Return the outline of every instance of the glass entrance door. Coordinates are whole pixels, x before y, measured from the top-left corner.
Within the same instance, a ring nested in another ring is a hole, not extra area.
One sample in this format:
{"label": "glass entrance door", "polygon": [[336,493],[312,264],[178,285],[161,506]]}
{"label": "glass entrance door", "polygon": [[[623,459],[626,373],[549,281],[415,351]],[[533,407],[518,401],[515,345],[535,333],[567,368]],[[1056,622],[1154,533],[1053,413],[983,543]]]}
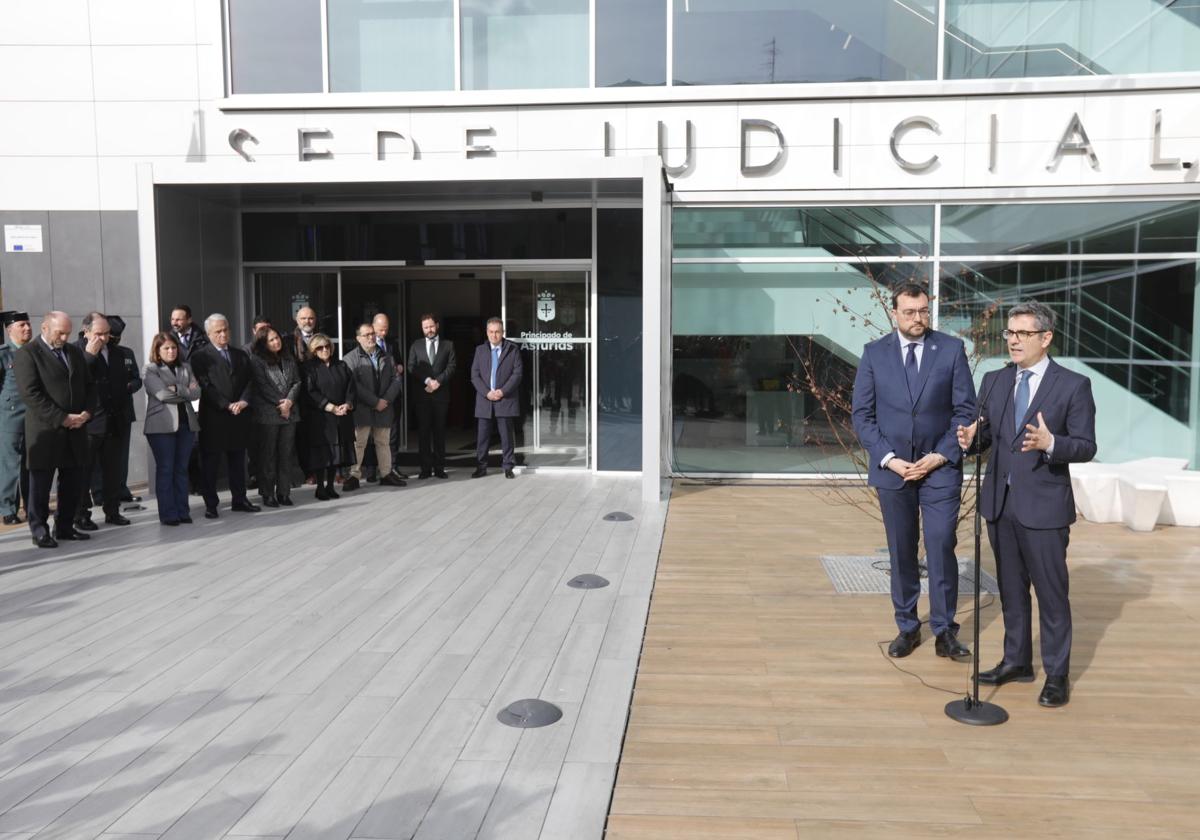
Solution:
{"label": "glass entrance door", "polygon": [[590,436],[592,340],[590,329],[590,276],[586,270],[506,270],[503,275],[504,315],[508,338],[520,346],[524,368],[517,436],[518,460],[529,466],[589,467],[590,461]]}

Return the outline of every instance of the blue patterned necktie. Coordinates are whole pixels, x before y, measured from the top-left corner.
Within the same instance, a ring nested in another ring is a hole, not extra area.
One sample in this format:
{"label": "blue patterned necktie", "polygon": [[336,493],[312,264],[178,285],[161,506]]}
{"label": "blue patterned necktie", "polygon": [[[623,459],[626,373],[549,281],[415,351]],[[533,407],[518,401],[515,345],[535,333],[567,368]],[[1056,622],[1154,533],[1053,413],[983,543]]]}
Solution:
{"label": "blue patterned necktie", "polygon": [[907,354],[905,362],[905,373],[910,395],[914,400],[916,396],[918,373],[919,372],[915,350],[918,343],[912,342],[907,345]]}
{"label": "blue patterned necktie", "polygon": [[1014,407],[1014,433],[1019,434],[1022,428],[1024,418],[1029,406],[1030,396],[1029,379],[1032,371],[1024,370],[1019,372]]}
{"label": "blue patterned necktie", "polygon": [[500,346],[496,346],[492,348],[492,356],[490,380],[491,389],[496,390],[496,380],[500,354]]}

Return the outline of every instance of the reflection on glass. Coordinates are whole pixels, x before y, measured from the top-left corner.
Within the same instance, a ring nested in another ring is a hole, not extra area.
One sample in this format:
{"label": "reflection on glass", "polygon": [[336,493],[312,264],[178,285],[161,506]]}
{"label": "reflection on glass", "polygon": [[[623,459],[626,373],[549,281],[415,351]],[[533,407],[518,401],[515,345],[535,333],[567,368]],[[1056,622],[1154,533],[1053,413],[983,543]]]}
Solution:
{"label": "reflection on glass", "polygon": [[1158,0],[1093,0],[1070,2],[1012,2],[1008,0],[947,0],[946,79],[1092,75],[1191,71],[1200,68],[1200,7],[1193,3],[1165,3]]}
{"label": "reflection on glass", "polygon": [[1197,235],[1200,230],[1200,203],[1190,202],[1128,202],[1053,204],[945,205],[942,212],[941,248],[944,255],[1160,253],[1197,251]]}
{"label": "reflection on glass", "polygon": [[596,0],[596,43],[595,82],[597,87],[664,85],[666,81],[666,7],[664,3],[644,0]]}
{"label": "reflection on glass", "polygon": [[675,84],[751,84],[929,79],[936,77],[936,12],[932,3],[891,0],[858,0],[852,3],[823,0],[674,0],[674,57],[673,80]]}
{"label": "reflection on glass", "polygon": [[908,205],[895,207],[779,208],[713,208],[679,209],[674,212],[672,232],[675,257],[810,257],[917,256],[931,254],[933,211],[931,206]]}
{"label": "reflection on glass", "polygon": [[448,90],[454,88],[453,0],[328,0],[330,87],[332,91],[395,91]]}
{"label": "reflection on glass", "polygon": [[597,278],[597,334],[596,339],[597,375],[597,463],[599,470],[641,470],[643,336],[642,331],[642,240],[641,211],[637,209],[602,209],[597,210],[596,254]]}
{"label": "reflection on glass", "polygon": [[462,47],[462,88],[469,90],[571,88],[588,86],[589,48],[588,0],[524,0],[519,4],[506,0],[462,0],[461,11]]}
{"label": "reflection on glass", "polygon": [[232,93],[273,93],[318,92],[323,91],[320,0],[229,0],[229,25],[231,77]]}
{"label": "reflection on glass", "polygon": [[678,264],[673,267],[672,292],[674,443],[676,469],[682,472],[853,472],[858,451],[847,414],[854,373],[864,345],[889,331],[887,287],[906,279],[929,282],[931,267],[928,263],[871,264],[838,263],[786,265]]}
{"label": "reflection on glass", "polygon": [[1194,384],[1197,364],[1196,313],[1197,263],[1191,259],[1154,262],[1095,262],[943,264],[939,329],[981,344],[977,352],[987,360],[976,369],[977,377],[1007,361],[1007,352],[998,332],[1005,327],[1007,308],[1020,301],[1034,299],[1050,305],[1058,320],[1051,353],[1058,363],[1089,376],[1097,406],[1098,459],[1113,462],[1151,456],[1193,457],[1197,449]]}

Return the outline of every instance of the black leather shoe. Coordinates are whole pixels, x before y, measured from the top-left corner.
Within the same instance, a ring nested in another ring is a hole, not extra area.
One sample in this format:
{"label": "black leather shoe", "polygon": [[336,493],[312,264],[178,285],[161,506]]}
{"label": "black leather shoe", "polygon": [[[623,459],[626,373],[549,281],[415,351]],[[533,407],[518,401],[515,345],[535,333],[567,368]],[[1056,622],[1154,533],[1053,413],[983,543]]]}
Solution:
{"label": "black leather shoe", "polygon": [[381,486],[400,487],[407,486],[407,482],[395,473],[390,473],[382,478],[379,483]]}
{"label": "black leather shoe", "polygon": [[231,509],[234,511],[251,513],[261,511],[260,507],[248,501],[238,502],[231,505]]}
{"label": "black leather shoe", "polygon": [[119,502],[126,503],[139,503],[143,501],[142,497],[138,495],[128,495],[120,498]]}
{"label": "black leather shoe", "polygon": [[290,507],[294,506],[294,504],[290,497],[290,496],[279,497],[278,501],[281,506]]}
{"label": "black leather shoe", "polygon": [[919,629],[911,631],[899,633],[897,636],[890,644],[887,651],[889,656],[895,658],[900,658],[907,657],[921,642],[921,634]]}
{"label": "black leather shoe", "polygon": [[33,536],[32,541],[35,547],[46,549],[59,547],[56,540],[48,534],[46,534],[40,537]]}
{"label": "black leather shoe", "polygon": [[330,499],[340,499],[340,495],[332,486],[326,489],[327,494]]}
{"label": "black leather shoe", "polygon": [[1024,682],[1028,683],[1034,681],[1034,671],[1032,665],[1023,666],[1006,663],[1002,661],[993,669],[981,672],[979,676],[980,683],[999,686],[1014,681]]}
{"label": "black leather shoe", "polygon": [[182,524],[192,524],[194,519],[189,515],[185,515],[178,520]]}
{"label": "black leather shoe", "polygon": [[79,519],[74,524],[74,529],[82,531],[94,531],[98,530],[99,526],[95,524],[95,522],[90,519]]}
{"label": "black leather shoe", "polygon": [[163,520],[160,524],[167,526],[177,526],[181,523],[177,520]]}
{"label": "black leather shoe", "polygon": [[70,530],[72,531],[56,532],[54,538],[60,541],[84,541],[90,539],[90,535],[86,533],[76,530]]}
{"label": "black leather shoe", "polygon": [[484,467],[478,467],[471,473],[471,478],[477,478],[481,477],[486,476],[488,470]]}
{"label": "black leather shoe", "polygon": [[274,496],[264,496],[262,500],[262,505],[269,508],[279,508],[279,503]]}
{"label": "black leather shoe", "polygon": [[3,516],[3,525],[14,525],[21,524],[22,520],[18,514],[11,514]]}
{"label": "black leather shoe", "polygon": [[1065,676],[1054,677],[1048,676],[1038,699],[1040,705],[1046,707],[1059,707],[1067,704],[1069,700],[1069,678]]}
{"label": "black leather shoe", "polygon": [[433,474],[430,472],[422,471],[417,476],[418,480],[425,480],[431,478]]}
{"label": "black leather shoe", "polygon": [[515,479],[515,472],[511,469],[507,469],[503,472],[506,479]]}
{"label": "black leather shoe", "polygon": [[206,508],[204,515],[206,519],[215,519],[219,518],[219,514],[217,508]]}
{"label": "black leather shoe", "polygon": [[448,479],[448,474],[443,470],[438,470],[434,472],[434,476],[439,479]]}
{"label": "black leather shoe", "polygon": [[343,491],[348,492],[352,492],[357,490],[361,487],[359,479],[352,476],[346,478],[342,486]]}
{"label": "black leather shoe", "polygon": [[132,521],[118,514],[109,514],[105,516],[105,523],[107,524],[123,526],[130,525]]}
{"label": "black leather shoe", "polygon": [[951,658],[956,661],[965,661],[971,659],[971,653],[968,647],[956,638],[954,631],[947,629],[937,635],[935,643],[935,651],[938,657]]}
{"label": "black leather shoe", "polygon": [[398,476],[399,478],[407,480],[411,476],[399,469],[393,468],[392,472]]}

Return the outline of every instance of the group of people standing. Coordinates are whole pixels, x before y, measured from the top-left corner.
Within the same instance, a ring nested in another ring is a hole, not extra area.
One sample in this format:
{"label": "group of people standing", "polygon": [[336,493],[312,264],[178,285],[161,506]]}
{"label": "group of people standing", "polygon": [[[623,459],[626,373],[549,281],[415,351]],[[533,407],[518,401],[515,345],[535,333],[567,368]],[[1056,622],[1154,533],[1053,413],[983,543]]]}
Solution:
{"label": "group of people standing", "polygon": [[[407,478],[396,466],[405,370],[413,384],[413,408],[419,425],[420,479],[447,479],[445,429],[456,362],[453,342],[441,338],[439,318],[431,312],[421,317],[422,337],[414,341],[405,359],[389,336],[386,314],[355,328],[356,345],[340,360],[332,339],[316,330],[317,314],[307,305],[296,312],[296,329],[283,333],[262,316],[255,318],[252,340],[240,348],[232,345],[229,318],[213,312],[197,327],[186,304],[172,309],[169,329],[153,335],[141,376],[131,350],[118,346],[123,320],[94,311],[83,318],[79,340],[71,342],[72,323],[66,312],[47,312],[35,337],[27,312],[4,312],[6,342],[0,349],[0,500],[5,524],[17,524],[23,498],[34,545],[51,549],[61,540],[84,540],[98,527],[89,514],[95,498],[101,500],[106,525],[128,525],[120,503],[137,499],[127,489],[130,426],[135,418],[132,394],[146,387],[144,430],[153,458],[159,521],[168,526],[192,523],[188,491],[199,485],[206,519],[219,519],[218,477],[223,464],[234,511],[253,513],[262,509],[247,494],[255,484],[265,507],[292,507],[291,489],[307,475],[318,500],[338,499],[337,481],[343,491],[357,491],[365,480],[402,488]],[[471,373],[479,425],[476,478],[485,474],[493,424],[499,428],[505,476],[514,478],[514,430],[522,368],[519,350],[503,337],[503,323],[496,317],[487,322],[488,341],[477,349]],[[48,499],[56,476],[58,505],[52,532]]]}

